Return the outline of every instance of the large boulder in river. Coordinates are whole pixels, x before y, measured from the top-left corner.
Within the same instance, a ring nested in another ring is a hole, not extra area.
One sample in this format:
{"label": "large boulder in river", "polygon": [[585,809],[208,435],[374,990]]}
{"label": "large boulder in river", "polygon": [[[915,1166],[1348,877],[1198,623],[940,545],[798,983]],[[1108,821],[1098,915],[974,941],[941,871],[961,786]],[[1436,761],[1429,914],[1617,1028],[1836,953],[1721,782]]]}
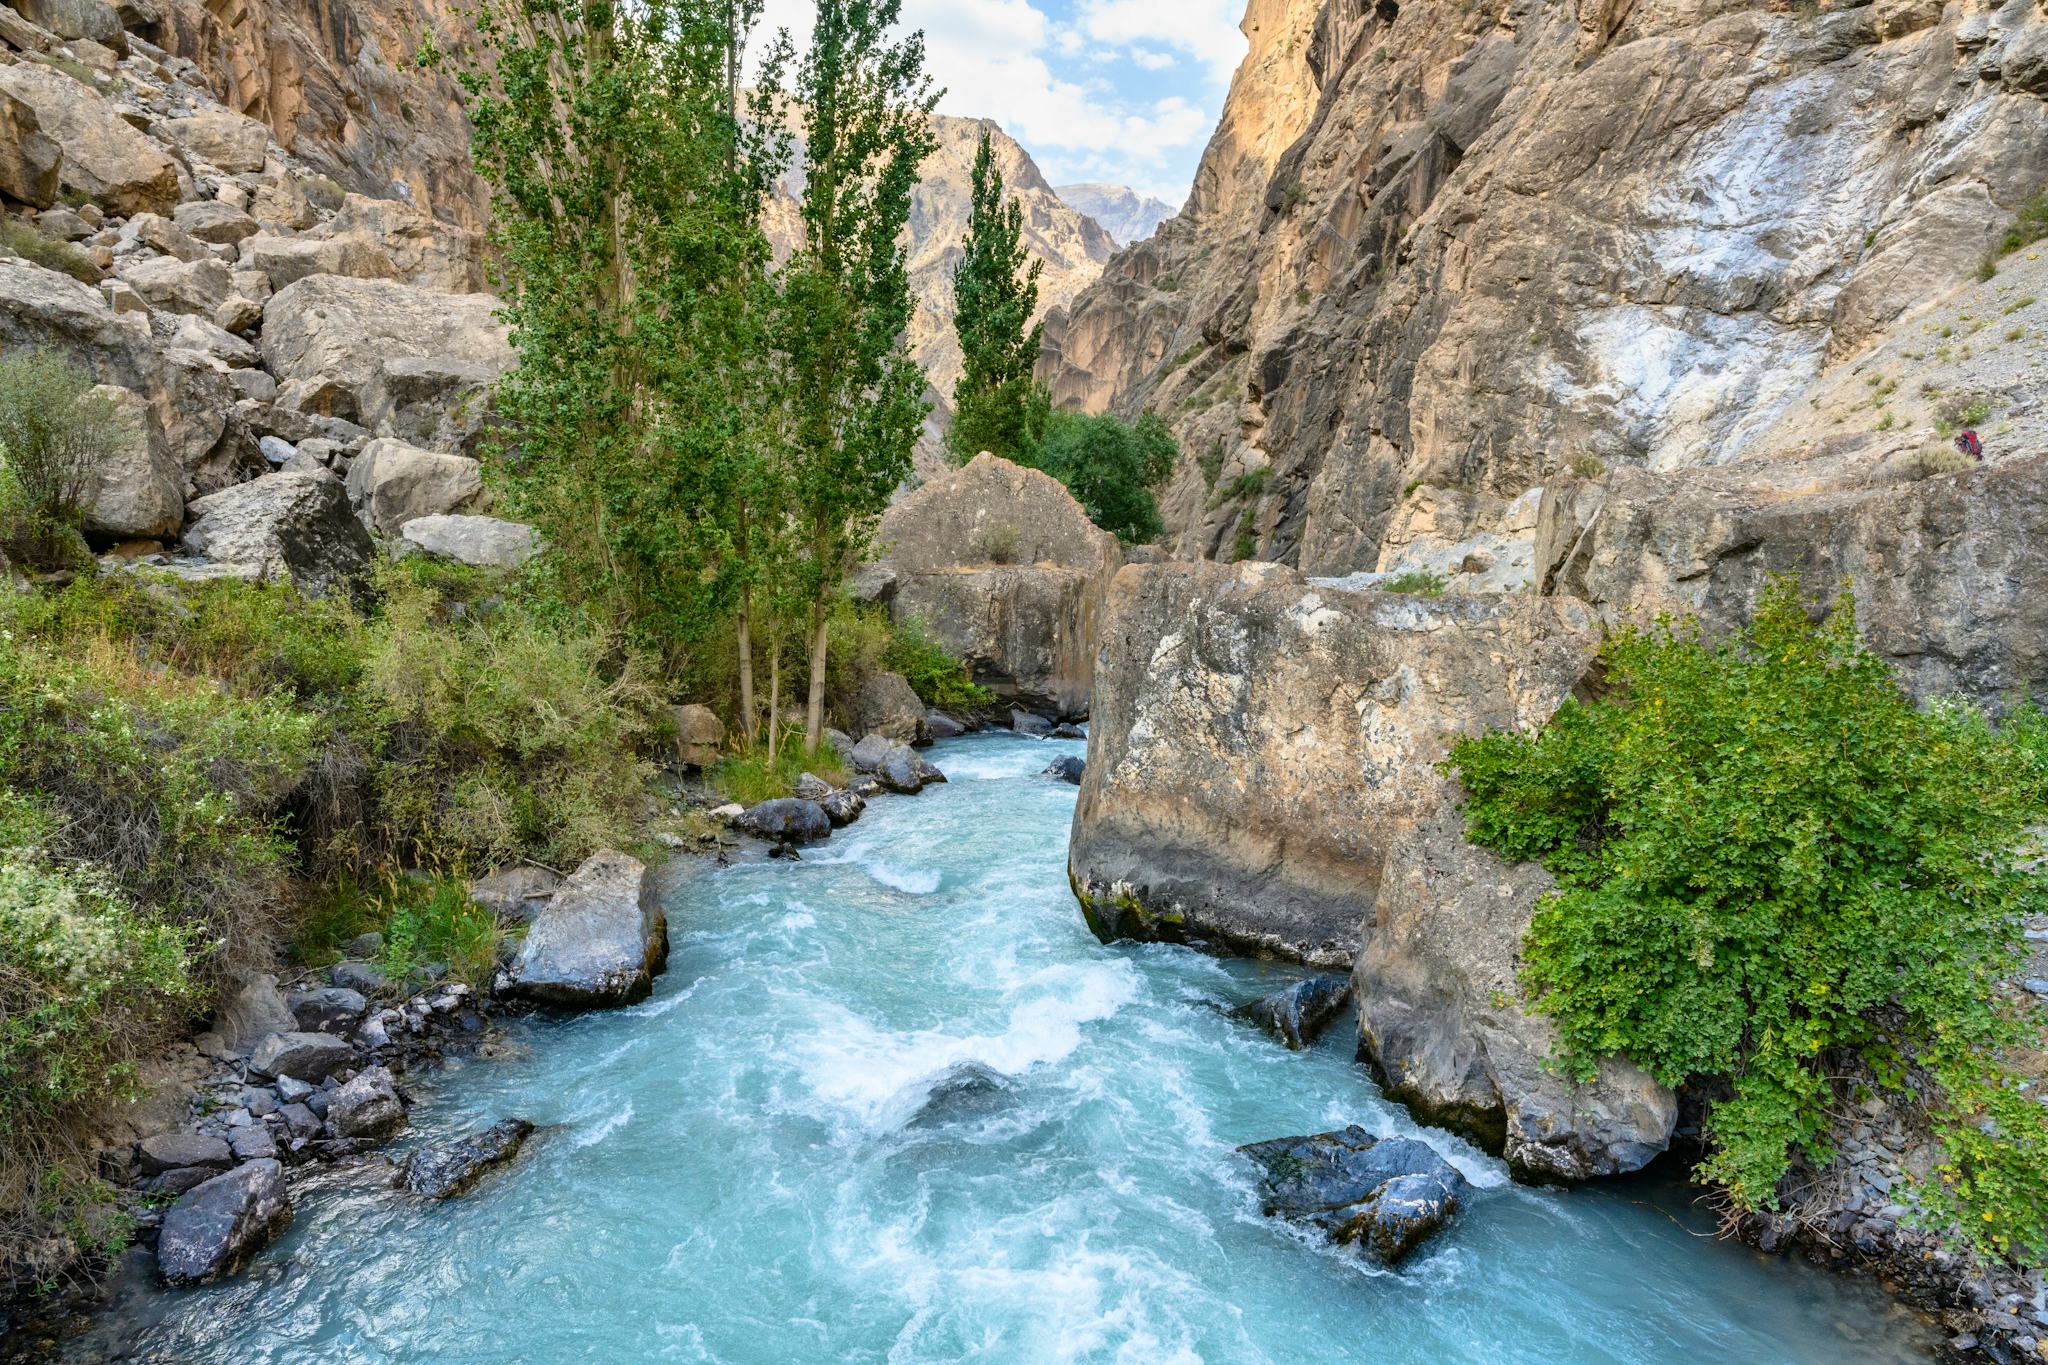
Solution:
{"label": "large boulder in river", "polygon": [[654,976],[665,966],[668,952],[667,922],[646,865],[624,853],[607,850],[592,855],[563,884],[536,918],[508,975],[509,994],[557,1005],[598,1008],[635,1003],[651,993]]}
{"label": "large boulder in river", "polygon": [[832,826],[829,816],[818,801],[799,797],[783,797],[764,801],[747,810],[734,821],[735,827],[753,836],[786,844],[806,844],[821,841],[828,837]]}
{"label": "large boulder in river", "polygon": [[186,549],[231,567],[244,577],[265,582],[291,582],[310,595],[355,591],[367,576],[372,550],[369,535],[353,513],[342,485],[332,478],[310,473],[278,472],[227,488],[194,501],[188,509],[193,518],[183,537]]}
{"label": "large boulder in river", "polygon": [[851,732],[863,735],[879,735],[895,743],[922,744],[930,742],[931,737],[926,722],[926,708],[902,674],[886,670],[874,670],[863,679],[851,698],[842,703]]}
{"label": "large boulder in river", "polygon": [[1541,869],[1508,867],[1464,843],[1456,789],[1436,768],[1456,734],[1543,724],[1588,676],[1601,638],[1593,612],[1573,599],[1462,595],[1437,598],[1312,586],[1281,565],[1131,565],[1119,575],[1109,599],[1089,758],[1076,807],[1068,870],[1090,924],[1100,936],[1166,940],[1351,969],[1364,1053],[1397,1098],[1505,1156],[1520,1174],[1568,1179],[1637,1168],[1668,1143],[1676,1112],[1671,1092],[1617,1059],[1584,1086],[1543,1068],[1553,1034],[1547,1021],[1523,1009],[1512,969]]}
{"label": "large boulder in river", "polygon": [[1262,1213],[1319,1229],[1339,1245],[1355,1245],[1386,1265],[1398,1262],[1441,1228],[1455,1212],[1467,1182],[1430,1146],[1413,1138],[1378,1139],[1356,1124],[1335,1132],[1250,1143],[1237,1149],[1261,1169]]}
{"label": "large boulder in river", "polygon": [[882,755],[874,770],[875,778],[885,790],[901,794],[916,794],[928,786],[947,781],[945,774],[907,745],[897,744]]}
{"label": "large boulder in river", "polygon": [[203,1284],[234,1273],[289,1226],[294,1210],[279,1161],[261,1158],[203,1182],[183,1193],[164,1215],[158,1246],[159,1267],[166,1282],[175,1286]]}
{"label": "large boulder in river", "polygon": [[998,696],[1069,716],[1085,715],[1090,707],[1097,621],[1105,592],[1122,559],[1115,536],[1094,526],[1078,502],[1052,477],[986,453],[902,497],[885,513],[877,536],[886,556],[872,577],[894,582],[889,608],[897,620],[916,618]]}
{"label": "large boulder in river", "polygon": [[503,1119],[484,1131],[452,1142],[413,1150],[401,1164],[396,1183],[410,1193],[431,1199],[447,1199],[465,1193],[492,1169],[512,1161],[535,1128],[531,1122],[521,1119]]}
{"label": "large boulder in river", "polygon": [[1298,982],[1262,997],[1241,1009],[1240,1015],[1280,1040],[1291,1050],[1303,1050],[1343,1013],[1350,996],[1351,984],[1347,978],[1336,976],[1316,976]]}

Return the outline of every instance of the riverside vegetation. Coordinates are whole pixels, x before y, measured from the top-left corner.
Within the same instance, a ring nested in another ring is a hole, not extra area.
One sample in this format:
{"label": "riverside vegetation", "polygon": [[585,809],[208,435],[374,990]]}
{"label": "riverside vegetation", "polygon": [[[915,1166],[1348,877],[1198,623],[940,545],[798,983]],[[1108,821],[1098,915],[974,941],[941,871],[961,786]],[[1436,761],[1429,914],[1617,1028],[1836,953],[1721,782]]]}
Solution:
{"label": "riverside vegetation", "polygon": [[1670,1085],[1697,1084],[1713,1097],[1704,1128],[1710,1150],[1695,1172],[1740,1211],[1774,1208],[1791,1163],[1829,1164],[1836,1116],[1871,1091],[1922,1098],[1943,1156],[1918,1193],[1921,1218],[1998,1260],[2035,1266],[2048,1254],[2048,1112],[2036,1096],[2040,1003],[2014,987],[2025,913],[2040,910],[2044,889],[2033,865],[2048,804],[2048,718],[2024,705],[1996,725],[1961,703],[1915,709],[1884,662],[1861,645],[1848,595],[1816,626],[1794,581],[1773,586],[1740,636],[1713,642],[1689,619],[1616,634],[1604,649],[1611,695],[1566,705],[1536,734],[1497,732],[1455,743],[1446,764],[1466,786],[1470,838],[1511,858],[1539,860],[1557,879],[1524,939],[1524,977],[1536,1007],[1560,1028],[1560,1064],[1588,1078],[1598,1057],[1620,1051]]}

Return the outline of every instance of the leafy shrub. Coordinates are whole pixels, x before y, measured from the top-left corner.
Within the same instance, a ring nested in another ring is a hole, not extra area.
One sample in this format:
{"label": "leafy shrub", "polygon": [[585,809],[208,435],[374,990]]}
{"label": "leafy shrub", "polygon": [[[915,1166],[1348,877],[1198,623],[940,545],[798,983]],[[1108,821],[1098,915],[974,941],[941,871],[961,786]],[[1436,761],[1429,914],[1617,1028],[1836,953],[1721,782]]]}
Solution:
{"label": "leafy shrub", "polygon": [[1604,477],[1607,472],[1607,465],[1597,457],[1586,453],[1579,453],[1571,458],[1568,464],[1569,471],[1576,477],[1585,480],[1594,480]]}
{"label": "leafy shrub", "polygon": [[1247,561],[1255,557],[1257,550],[1257,542],[1255,533],[1247,520],[1241,520],[1234,538],[1229,561],[1235,563]]}
{"label": "leafy shrub", "polygon": [[1460,739],[1446,762],[1468,789],[1468,837],[1510,858],[1541,860],[1559,883],[1538,907],[1522,946],[1533,1004],[1558,1024],[1561,1066],[1589,1077],[1599,1056],[1622,1051],[1666,1083],[1725,1077],[1728,1091],[1707,1117],[1712,1150],[1697,1172],[1745,1209],[1770,1206],[1795,1153],[1824,1166],[1832,1157],[1829,1114],[1839,1056],[1851,1054],[1896,1077],[1908,1061],[1945,1100],[1937,1128],[1946,1164],[1922,1195],[1989,1253],[2037,1261],[2048,1245],[2048,1113],[2022,1092],[2000,1058],[2040,1036],[2038,1016],[2004,1001],[1996,986],[2017,964],[2023,913],[2039,889],[2024,865],[2029,826],[2048,813],[2039,718],[2024,717],[1998,732],[1967,707],[1913,708],[1882,660],[1862,649],[1846,595],[1823,625],[1812,625],[1795,583],[1767,590],[1747,632],[1716,643],[1689,620],[1617,635],[1603,653],[1615,692],[1595,704],[1568,702],[1540,732]]}
{"label": "leafy shrub", "polygon": [[1170,476],[1179,449],[1164,421],[1148,410],[1132,425],[1110,414],[1089,415],[1064,411],[1051,413],[1043,441],[1027,462],[1060,480],[1083,506],[1094,523],[1129,543],[1146,542],[1164,529],[1152,488]]}
{"label": "leafy shrub", "polygon": [[1448,578],[1444,574],[1425,568],[1418,568],[1405,571],[1381,583],[1379,587],[1382,591],[1431,597],[1441,596],[1448,586]]}
{"label": "leafy shrub", "polygon": [[1019,536],[1015,527],[1008,525],[994,525],[987,528],[981,535],[979,549],[986,561],[993,564],[1004,565],[1016,562],[1019,551]]}
{"label": "leafy shrub", "polygon": [[821,739],[817,751],[807,757],[803,751],[801,729],[784,729],[777,752],[771,753],[764,742],[719,764],[710,774],[712,783],[727,799],[749,807],[763,801],[790,795],[802,774],[807,771],[826,781],[841,785],[846,777],[845,761],[828,739]]}
{"label": "leafy shrub", "polygon": [[2002,256],[2018,250],[2048,236],[2048,190],[2034,195],[2022,203],[1995,248],[1995,255]]}
{"label": "leafy shrub", "polygon": [[894,624],[883,659],[884,666],[903,675],[922,701],[933,707],[968,710],[993,704],[995,694],[974,682],[969,669],[928,634],[922,621],[913,616]]}
{"label": "leafy shrub", "polygon": [[90,256],[71,243],[47,235],[21,218],[0,218],[0,255],[15,257],[63,273],[84,284],[98,285],[103,275]]}
{"label": "leafy shrub", "polygon": [[1271,477],[1271,466],[1263,466],[1257,469],[1241,473],[1218,492],[1218,502],[1255,498],[1262,495]]}
{"label": "leafy shrub", "polygon": [[475,985],[486,981],[496,969],[502,933],[494,916],[469,895],[465,882],[457,876],[427,878],[389,877],[374,907],[386,939],[382,967],[396,980],[418,975],[431,965],[438,965],[457,978]]}
{"label": "leafy shrub", "polygon": [[1199,463],[1206,487],[1214,489],[1225,459],[1225,446],[1221,437],[1214,439],[1200,458]]}
{"label": "leafy shrub", "polygon": [[86,558],[80,532],[83,506],[99,463],[122,437],[120,412],[107,396],[94,393],[90,375],[52,352],[25,348],[0,357],[0,548],[25,562],[47,568],[73,567]]}

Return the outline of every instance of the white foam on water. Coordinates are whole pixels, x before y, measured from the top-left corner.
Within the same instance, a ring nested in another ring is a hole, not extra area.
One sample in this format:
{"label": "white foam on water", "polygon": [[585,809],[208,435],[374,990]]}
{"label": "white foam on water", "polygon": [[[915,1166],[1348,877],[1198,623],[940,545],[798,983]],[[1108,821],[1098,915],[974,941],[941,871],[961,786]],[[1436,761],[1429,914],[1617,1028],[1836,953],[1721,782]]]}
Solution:
{"label": "white foam on water", "polygon": [[629,1099],[621,1109],[607,1116],[593,1128],[576,1133],[573,1139],[573,1145],[580,1149],[589,1148],[602,1142],[628,1123],[634,1116],[634,1106]]}

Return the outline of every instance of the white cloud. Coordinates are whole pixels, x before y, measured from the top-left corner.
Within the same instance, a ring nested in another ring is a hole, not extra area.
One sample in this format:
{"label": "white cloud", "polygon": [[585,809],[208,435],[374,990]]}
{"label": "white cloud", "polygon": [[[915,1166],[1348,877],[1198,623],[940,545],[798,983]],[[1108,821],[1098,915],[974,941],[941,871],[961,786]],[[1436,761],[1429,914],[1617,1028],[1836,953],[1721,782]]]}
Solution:
{"label": "white cloud", "polygon": [[[902,25],[925,31],[928,70],[943,89],[942,113],[993,118],[1029,149],[1053,184],[1083,179],[1115,180],[1174,203],[1183,197],[1193,154],[1203,142],[1245,44],[1233,21],[1217,29],[1215,16],[1236,0],[1081,0],[1072,23],[1057,23],[1028,0],[903,0]],[[1177,65],[1176,51],[1204,64],[1213,86],[1202,108],[1177,94],[1151,100],[1117,88],[1099,76],[1079,77],[1091,58],[1125,56],[1142,71],[1158,71]],[[812,0],[766,0],[760,32],[789,29],[800,51],[808,39],[815,9]]]}

